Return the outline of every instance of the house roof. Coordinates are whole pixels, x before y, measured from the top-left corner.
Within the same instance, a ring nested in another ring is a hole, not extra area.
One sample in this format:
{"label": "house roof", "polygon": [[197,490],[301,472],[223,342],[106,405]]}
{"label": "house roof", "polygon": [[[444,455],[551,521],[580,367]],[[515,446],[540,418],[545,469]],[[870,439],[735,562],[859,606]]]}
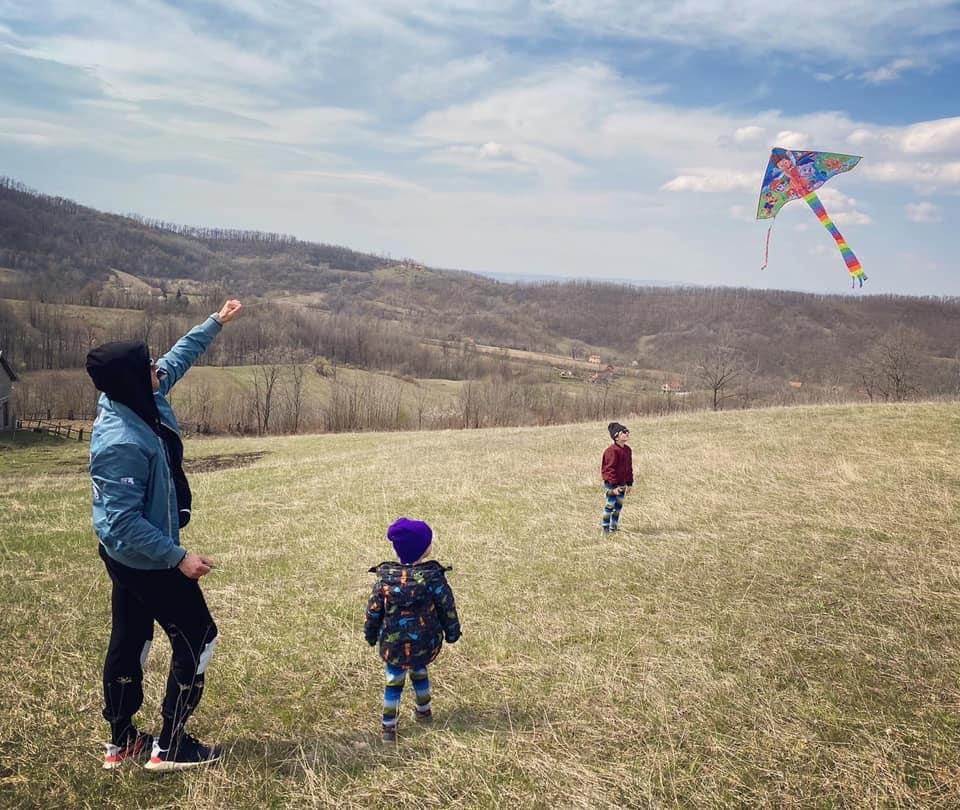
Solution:
{"label": "house roof", "polygon": [[18,377],[6,359],[4,358],[2,350],[0,350],[0,365],[5,371],[11,380],[12,381],[16,381],[19,379]]}

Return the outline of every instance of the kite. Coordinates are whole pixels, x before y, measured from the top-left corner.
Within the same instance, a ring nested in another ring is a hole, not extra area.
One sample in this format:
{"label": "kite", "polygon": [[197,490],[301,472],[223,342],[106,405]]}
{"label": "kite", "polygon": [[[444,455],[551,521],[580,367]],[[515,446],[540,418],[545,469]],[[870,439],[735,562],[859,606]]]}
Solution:
{"label": "kite", "polygon": [[[861,160],[861,156],[813,151],[794,151],[776,147],[772,150],[764,176],[757,211],[757,219],[774,219],[782,207],[790,201],[801,198],[808,204],[835,241],[845,262],[853,284],[861,287],[867,278],[859,261],[827,213],[815,191],[835,175],[852,170]],[[767,232],[763,269],[767,266],[770,238],[773,222]]]}

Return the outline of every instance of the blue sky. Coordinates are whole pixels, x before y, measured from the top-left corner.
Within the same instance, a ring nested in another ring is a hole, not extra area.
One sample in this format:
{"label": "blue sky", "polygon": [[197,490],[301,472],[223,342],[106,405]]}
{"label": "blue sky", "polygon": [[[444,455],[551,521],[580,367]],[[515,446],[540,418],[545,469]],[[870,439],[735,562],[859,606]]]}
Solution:
{"label": "blue sky", "polygon": [[760,270],[766,225],[754,219],[758,189],[771,145],[862,154],[860,166],[824,185],[820,197],[865,267],[870,292],[960,296],[953,232],[960,207],[960,4],[941,0],[810,2],[783,10],[755,0],[591,0],[476,0],[301,3],[282,0],[0,2],[0,171],[47,193],[63,195],[95,207],[185,223],[269,230],[474,272],[632,279],[845,292],[846,270],[829,236],[800,201],[786,206],[775,221],[769,268]]}

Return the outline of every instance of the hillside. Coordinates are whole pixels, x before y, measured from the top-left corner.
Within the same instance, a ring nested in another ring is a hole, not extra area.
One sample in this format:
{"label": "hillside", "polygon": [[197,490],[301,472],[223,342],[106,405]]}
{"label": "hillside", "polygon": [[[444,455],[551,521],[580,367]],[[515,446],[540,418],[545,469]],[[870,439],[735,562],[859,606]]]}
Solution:
{"label": "hillside", "polygon": [[[907,368],[909,395],[954,395],[960,384],[960,300],[843,294],[829,296],[770,290],[649,287],[579,282],[517,285],[466,273],[427,268],[411,260],[398,262],[336,246],[308,243],[277,234],[190,227],[102,213],[70,201],[48,197],[6,179],[0,187],[0,342],[21,370],[78,367],[91,339],[143,332],[162,346],[185,323],[209,311],[229,292],[263,304],[260,314],[269,324],[237,326],[243,336],[211,363],[246,365],[305,353],[335,358],[360,367],[424,378],[489,379],[495,367],[489,362],[438,362],[430,346],[444,345],[455,354],[463,343],[570,358],[573,365],[593,354],[622,369],[638,369],[659,382],[677,380],[690,389],[710,390],[710,364],[733,359],[738,370],[737,401],[780,402],[788,381],[843,397],[903,398],[902,390],[876,382],[889,374],[890,355],[896,355],[894,378]],[[63,304],[142,310],[107,329],[98,313],[78,322],[71,311],[63,324],[57,316]],[[46,312],[25,300],[53,308]]]}
{"label": "hillside", "polygon": [[[194,473],[195,517],[184,535],[191,548],[214,555],[221,565],[203,583],[223,639],[207,673],[207,689],[193,728],[227,746],[226,766],[180,778],[155,779],[132,767],[107,780],[99,769],[101,665],[107,639],[109,588],[89,527],[89,484],[82,445],[46,443],[0,449],[0,634],[8,641],[0,666],[0,780],[10,806],[396,807],[833,806],[956,807],[960,802],[956,752],[960,657],[960,503],[955,460],[960,449],[960,417],[953,403],[707,412],[631,423],[639,485],[624,509],[624,532],[606,541],[600,536],[597,461],[607,438],[602,423],[550,428],[188,441],[187,459],[208,458],[210,472]],[[360,633],[371,565],[389,556],[384,527],[399,514],[427,518],[436,529],[438,558],[450,565],[465,635],[432,665],[435,725],[425,729],[412,724],[405,694],[397,749],[381,749],[377,733],[383,669]],[[164,680],[166,644],[158,639],[147,667],[145,725],[152,729]]]}

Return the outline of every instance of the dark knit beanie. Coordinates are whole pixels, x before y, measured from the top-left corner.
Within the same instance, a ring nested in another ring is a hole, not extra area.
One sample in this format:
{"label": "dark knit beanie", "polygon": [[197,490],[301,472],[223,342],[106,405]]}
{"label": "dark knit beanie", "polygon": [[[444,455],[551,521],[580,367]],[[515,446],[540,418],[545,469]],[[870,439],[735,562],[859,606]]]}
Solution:
{"label": "dark knit beanie", "polygon": [[616,440],[617,436],[623,432],[629,432],[629,429],[624,425],[617,422],[611,422],[608,426],[608,430],[612,440]]}
{"label": "dark knit beanie", "polygon": [[432,531],[429,525],[422,521],[401,517],[392,523],[387,530],[387,534],[401,563],[410,564],[415,562],[422,557],[432,543]]}

